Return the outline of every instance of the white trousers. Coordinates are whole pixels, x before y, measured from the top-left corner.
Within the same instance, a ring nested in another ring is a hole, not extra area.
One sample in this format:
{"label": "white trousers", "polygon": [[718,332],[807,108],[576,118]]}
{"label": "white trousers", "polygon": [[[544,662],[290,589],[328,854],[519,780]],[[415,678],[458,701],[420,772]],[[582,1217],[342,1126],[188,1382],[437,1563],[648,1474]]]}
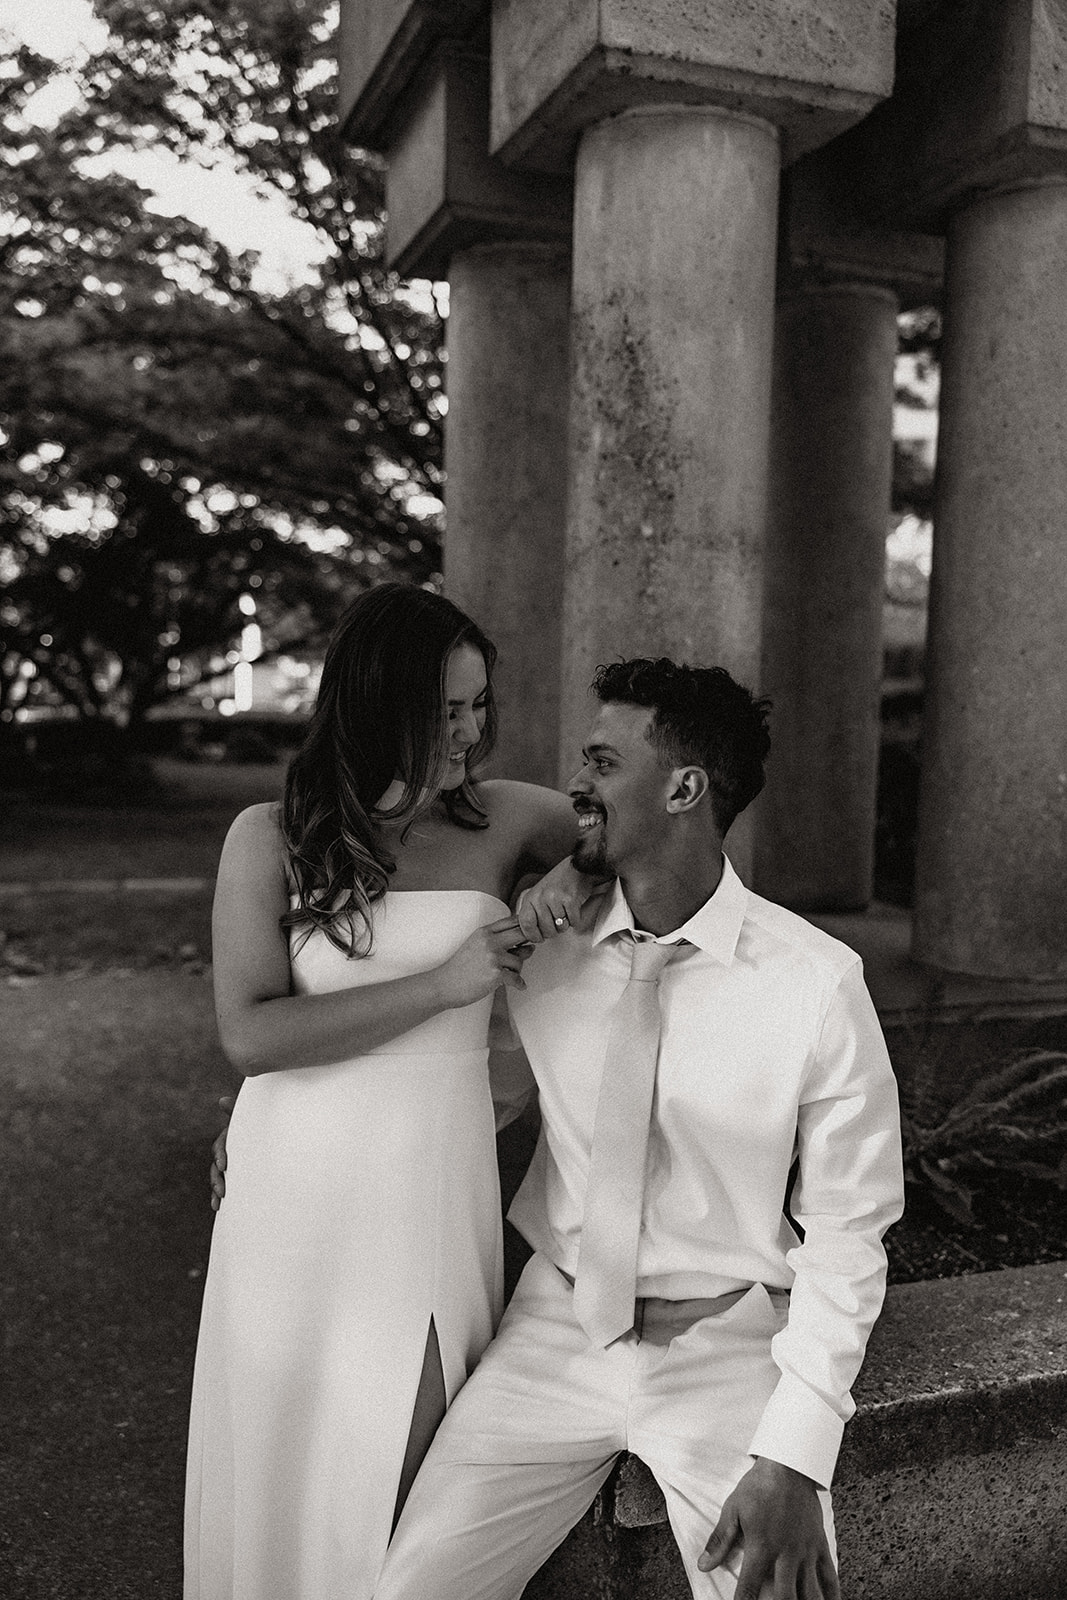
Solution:
{"label": "white trousers", "polygon": [[[605,1350],[592,1347],[573,1316],[571,1286],[546,1259],[537,1254],[528,1263],[495,1339],[451,1407],[422,1465],[387,1556],[374,1600],[518,1600],[527,1582],[588,1508],[622,1449],[634,1453],[649,1466],[661,1488],[693,1594],[703,1600],[733,1600],[741,1553],[732,1553],[729,1568],[699,1574],[697,1563],[727,1495],[752,1464],[747,1448],[779,1375],[769,1345],[786,1320],[787,1301],[757,1285],[726,1311],[700,1320],[663,1346],[628,1335]],[[834,1543],[830,1496],[819,1491],[831,1550]]]}

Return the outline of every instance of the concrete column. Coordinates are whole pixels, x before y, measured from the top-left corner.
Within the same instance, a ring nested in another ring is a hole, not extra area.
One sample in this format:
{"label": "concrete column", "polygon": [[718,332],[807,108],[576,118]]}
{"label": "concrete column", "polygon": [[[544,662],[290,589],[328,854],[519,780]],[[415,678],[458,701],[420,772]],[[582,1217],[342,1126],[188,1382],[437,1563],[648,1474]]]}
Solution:
{"label": "concrete column", "polygon": [[500,648],[496,679],[501,733],[491,769],[503,776],[556,785],[560,689],[559,676],[568,384],[569,252],[556,246],[523,243],[478,246],[456,253],[451,261],[447,384],[445,585],[447,594],[472,615]]}
{"label": "concrete column", "polygon": [[946,267],[946,314],[914,944],[917,958],[951,970],[993,977],[1042,978],[1067,973],[1067,315],[1067,181],[1056,179],[976,199],[952,216]]}
{"label": "concrete column", "polygon": [[871,900],[878,755],[885,547],[891,488],[891,440],[897,301],[895,294],[872,285],[828,284],[801,288],[780,299],[775,343],[762,687],[773,698],[772,752],[757,821],[757,889],[798,911],[860,909]]}
{"label": "concrete column", "polygon": [[723,664],[745,683],[756,685],[760,666],[760,626],[779,156],[777,131],[761,119],[703,107],[668,106],[631,110],[588,129],[581,138],[576,169],[570,463],[564,613],[564,688],[561,765],[571,771],[589,718],[588,684],[598,663],[641,654],[663,654],[695,664]]}

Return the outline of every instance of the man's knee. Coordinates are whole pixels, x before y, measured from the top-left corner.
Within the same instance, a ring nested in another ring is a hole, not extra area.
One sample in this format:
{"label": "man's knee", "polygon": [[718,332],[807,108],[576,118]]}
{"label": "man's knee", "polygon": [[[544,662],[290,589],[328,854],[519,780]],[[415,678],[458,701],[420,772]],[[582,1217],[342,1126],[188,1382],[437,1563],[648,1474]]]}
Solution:
{"label": "man's knee", "polygon": [[374,1600],[424,1600],[429,1593],[437,1600],[513,1600],[588,1508],[611,1468],[614,1457],[592,1461],[555,1461],[518,1464],[505,1462],[466,1462],[436,1459],[433,1449],[415,1483],[387,1557]]}

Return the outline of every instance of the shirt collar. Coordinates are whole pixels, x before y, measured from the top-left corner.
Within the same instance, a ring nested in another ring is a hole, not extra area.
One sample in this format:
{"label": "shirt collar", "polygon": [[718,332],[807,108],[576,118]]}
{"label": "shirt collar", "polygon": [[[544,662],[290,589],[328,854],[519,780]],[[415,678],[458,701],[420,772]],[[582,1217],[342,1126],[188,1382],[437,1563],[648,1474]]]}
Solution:
{"label": "shirt collar", "polygon": [[[680,928],[660,936],[657,942],[674,943],[685,941],[696,946],[727,966],[732,963],[747,908],[748,892],[736,874],[728,858],[724,854],[722,876],[714,893]],[[592,942],[595,946],[612,936],[635,929],[634,918],[620,884],[617,879],[603,903],[593,929]]]}

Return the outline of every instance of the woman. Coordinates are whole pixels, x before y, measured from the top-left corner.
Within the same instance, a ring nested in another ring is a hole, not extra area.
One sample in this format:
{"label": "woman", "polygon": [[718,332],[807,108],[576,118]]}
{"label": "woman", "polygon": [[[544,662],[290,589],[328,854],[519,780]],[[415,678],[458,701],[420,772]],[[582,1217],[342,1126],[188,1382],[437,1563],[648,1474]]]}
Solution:
{"label": "woman", "polygon": [[[452,603],[417,588],[386,584],[358,598],[344,616],[328,649],[316,710],[305,743],[290,766],[282,806],[256,805],[236,818],[221,854],[213,920],[216,1009],[223,1050],[245,1078],[229,1130],[226,1198],[215,1225],[194,1379],[186,1505],[186,1600],[369,1600],[398,1511],[438,1420],[490,1338],[501,1304],[499,1201],[485,1040],[494,991],[521,982],[523,932],[507,907],[520,876],[558,863],[575,839],[574,811],[564,796],[519,782],[473,782],[472,771],[492,747],[494,646]],[[578,912],[591,883],[564,863],[535,894],[534,917],[545,934]]]}

